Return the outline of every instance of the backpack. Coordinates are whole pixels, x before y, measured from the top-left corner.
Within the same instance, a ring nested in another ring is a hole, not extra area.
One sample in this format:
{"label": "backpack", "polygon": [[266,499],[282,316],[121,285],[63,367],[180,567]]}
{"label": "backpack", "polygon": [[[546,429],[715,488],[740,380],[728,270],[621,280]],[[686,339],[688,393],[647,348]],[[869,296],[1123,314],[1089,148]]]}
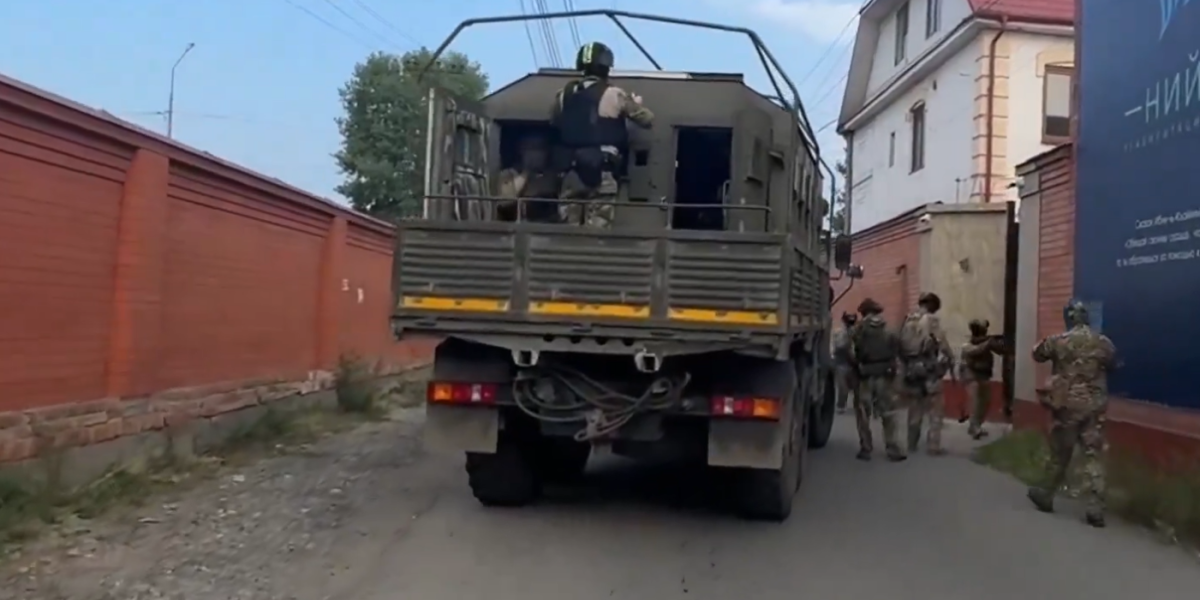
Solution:
{"label": "backpack", "polygon": [[907,316],[901,327],[899,335],[899,342],[901,358],[904,363],[904,379],[911,383],[925,380],[931,377],[936,369],[936,347],[929,326],[929,321],[926,314],[921,312],[914,312]]}
{"label": "backpack", "polygon": [[885,375],[891,372],[897,355],[893,336],[888,331],[885,322],[880,319],[867,319],[857,326],[854,333],[854,340],[855,356],[860,374],[864,376],[878,376]]}
{"label": "backpack", "polygon": [[901,355],[905,358],[926,357],[934,353],[932,334],[929,329],[925,313],[915,312],[908,315],[901,326],[899,335]]}

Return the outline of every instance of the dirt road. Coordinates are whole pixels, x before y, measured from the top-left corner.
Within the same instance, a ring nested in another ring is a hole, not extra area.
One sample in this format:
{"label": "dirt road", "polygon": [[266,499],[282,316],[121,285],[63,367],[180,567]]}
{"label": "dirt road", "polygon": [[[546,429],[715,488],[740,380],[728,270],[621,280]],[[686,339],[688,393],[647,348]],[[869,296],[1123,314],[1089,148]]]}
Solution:
{"label": "dirt road", "polygon": [[833,444],[813,457],[810,478],[790,521],[782,525],[743,522],[690,499],[720,482],[673,477],[669,470],[633,467],[614,458],[597,460],[585,487],[557,494],[541,506],[512,511],[483,509],[469,496],[459,456],[426,456],[419,447],[420,409],[319,442],[303,453],[280,456],[222,476],[183,495],[163,497],[140,511],[74,525],[75,532],[11,563],[0,598],[32,600],[239,599],[468,600],[719,599],[870,598],[938,600],[1077,597],[1092,600],[1168,600],[1193,596],[1200,587],[1200,560],[1124,525],[1096,531],[1079,524],[1077,511],[1048,517],[1031,510],[1018,483],[957,456],[933,459],[920,456],[902,464],[855,462],[849,419],[842,419]]}

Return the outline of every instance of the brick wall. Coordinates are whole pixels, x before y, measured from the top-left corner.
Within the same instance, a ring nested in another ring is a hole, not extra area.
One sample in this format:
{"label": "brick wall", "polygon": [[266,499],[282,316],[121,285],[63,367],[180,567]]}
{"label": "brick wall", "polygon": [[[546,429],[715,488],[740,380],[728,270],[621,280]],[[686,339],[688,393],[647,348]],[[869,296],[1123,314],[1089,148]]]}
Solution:
{"label": "brick wall", "polygon": [[67,443],[87,443],[162,425],[170,419],[213,414],[326,385],[341,353],[354,352],[394,370],[429,358],[432,342],[394,343],[388,326],[393,228],[378,221],[117,120],[11,80],[0,80],[0,357],[0,462],[22,459],[32,453],[31,435],[40,427]]}
{"label": "brick wall", "polygon": [[898,323],[916,304],[920,280],[920,257],[919,240],[916,234],[917,219],[924,210],[923,206],[854,235],[852,262],[864,267],[864,277],[850,285],[850,281],[845,279],[833,282],[835,298],[849,287],[850,288],[834,306],[834,318],[839,319],[843,312],[855,312],[860,302],[869,296],[884,306],[884,315],[889,323]]}
{"label": "brick wall", "polygon": [[[1064,331],[1065,325],[1062,318],[1062,308],[1073,295],[1074,265],[1075,214],[1074,154],[1069,147],[1046,155],[1049,160],[1039,168],[1040,178],[1041,200],[1039,204],[1038,297],[1038,321],[1037,334],[1039,339]],[[1048,365],[1038,365],[1037,381],[1044,381],[1049,374]]]}

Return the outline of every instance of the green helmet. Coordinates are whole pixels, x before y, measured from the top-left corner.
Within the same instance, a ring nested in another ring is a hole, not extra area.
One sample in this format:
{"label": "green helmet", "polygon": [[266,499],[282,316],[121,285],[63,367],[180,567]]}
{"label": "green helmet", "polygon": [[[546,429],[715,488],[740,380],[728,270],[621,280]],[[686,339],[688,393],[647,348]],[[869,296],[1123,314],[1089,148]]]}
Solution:
{"label": "green helmet", "polygon": [[1088,308],[1083,302],[1077,299],[1072,299],[1064,306],[1063,315],[1065,324],[1068,329],[1080,325],[1086,325],[1090,323]]}
{"label": "green helmet", "polygon": [[598,68],[606,71],[612,68],[614,63],[614,56],[612,50],[605,44],[598,42],[591,42],[581,46],[578,51],[576,57],[576,69],[585,72],[589,72]]}

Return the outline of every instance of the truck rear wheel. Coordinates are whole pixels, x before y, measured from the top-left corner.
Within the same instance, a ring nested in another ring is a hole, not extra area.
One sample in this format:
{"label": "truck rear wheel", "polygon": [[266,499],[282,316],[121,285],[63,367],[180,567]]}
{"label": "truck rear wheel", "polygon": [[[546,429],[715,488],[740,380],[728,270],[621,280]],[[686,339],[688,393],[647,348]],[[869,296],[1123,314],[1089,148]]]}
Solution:
{"label": "truck rear wheel", "polygon": [[782,522],[790,516],[795,495],[803,481],[807,464],[807,455],[810,419],[806,392],[798,377],[792,377],[790,383],[793,409],[788,423],[789,435],[784,445],[781,469],[748,469],[743,472],[745,480],[740,491],[740,507],[742,515],[749,519]]}
{"label": "truck rear wheel", "polygon": [[815,449],[824,448],[828,443],[832,435],[834,421],[836,416],[836,408],[837,392],[832,372],[826,372],[821,404],[813,404],[810,417],[811,423],[807,447]]}
{"label": "truck rear wheel", "polygon": [[591,453],[591,445],[578,442],[573,439],[565,438],[543,437],[538,445],[538,453],[533,459],[539,475],[546,483],[567,483],[578,479],[584,472]]}
{"label": "truck rear wheel", "polygon": [[527,505],[536,500],[540,492],[540,481],[533,464],[524,448],[512,440],[502,439],[498,442],[496,453],[467,453],[466,462],[469,484],[476,499],[485,506],[495,506],[514,507]]}

